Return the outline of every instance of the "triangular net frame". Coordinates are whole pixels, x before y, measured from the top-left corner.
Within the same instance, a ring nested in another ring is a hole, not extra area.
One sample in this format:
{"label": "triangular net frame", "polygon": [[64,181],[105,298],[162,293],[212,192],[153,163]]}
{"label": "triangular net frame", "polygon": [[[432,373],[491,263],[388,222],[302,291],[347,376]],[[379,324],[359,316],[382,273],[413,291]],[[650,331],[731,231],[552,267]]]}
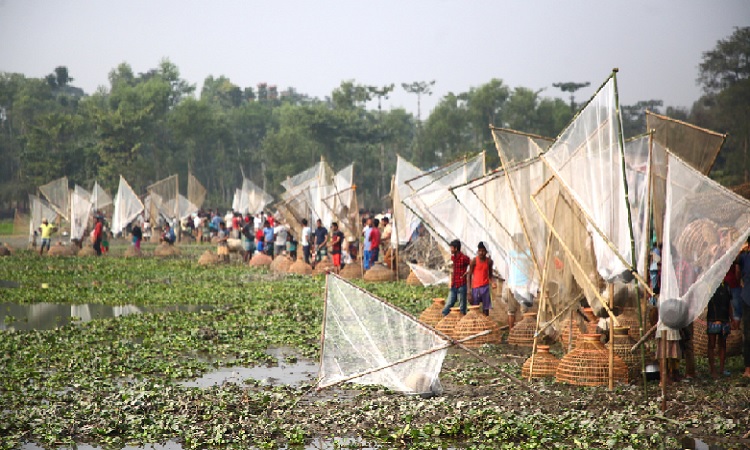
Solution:
{"label": "triangular net frame", "polygon": [[147,190],[150,196],[150,209],[149,213],[152,221],[156,222],[160,215],[167,219],[171,220],[179,217],[179,182],[178,175],[175,174],[148,186]]}
{"label": "triangular net frame", "polygon": [[323,198],[323,204],[333,220],[337,222],[341,231],[349,237],[358,238],[361,233],[361,224],[359,218],[359,210],[358,201],[356,193],[356,186],[353,181],[354,177],[354,165],[350,164],[334,175],[331,195]]}
{"label": "triangular net frame", "polygon": [[191,173],[188,174],[187,196],[187,200],[193,205],[197,208],[200,209],[204,203],[207,192],[205,188],[195,176]]}
{"label": "triangular net frame", "polygon": [[39,191],[46,199],[49,205],[62,217],[66,220],[69,220],[70,208],[70,190],[68,186],[68,181],[67,177],[62,177],[39,187]]}
{"label": "triangular net frame", "polygon": [[318,384],[319,389],[347,381],[368,385],[382,385],[399,392],[420,394],[437,393],[442,390],[438,378],[447,349],[452,343],[434,330],[393,306],[356,286],[330,273],[326,283],[325,307],[321,351],[321,362]]}
{"label": "triangular net frame", "polygon": [[118,190],[114,202],[114,210],[111,223],[111,232],[116,235],[122,232],[129,223],[137,217],[140,213],[144,211],[144,206],[136,194],[124,178],[120,175]]}
{"label": "triangular net frame", "polygon": [[285,180],[280,184],[287,190],[282,195],[281,201],[278,207],[289,221],[299,222],[304,218],[314,221],[319,219],[326,225],[330,224],[332,216],[322,200],[334,192],[333,183],[334,172],[322,158],[319,163]]}
{"label": "triangular net frame", "polygon": [[81,240],[83,237],[89,222],[93,205],[92,195],[77,184],[71,194],[71,202],[70,206],[71,210],[70,216],[71,220],[70,240]]}
{"label": "triangular net frame", "polygon": [[406,181],[416,178],[425,172],[407,161],[398,154],[397,159],[396,171],[393,180],[391,192],[392,204],[392,228],[391,243],[394,247],[407,244],[420,221],[413,212],[404,206],[402,200],[411,194],[412,190],[406,183]]}
{"label": "triangular net frame", "polygon": [[660,325],[659,330],[663,330],[663,323],[685,326],[694,321],[702,312],[750,234],[750,201],[730,191],[699,172],[667,150],[667,163],[666,198],[662,258],[661,291],[659,297]]}
{"label": "triangular net frame", "polygon": [[113,200],[110,194],[105,191],[99,184],[98,182],[95,182],[91,192],[92,207],[96,210],[100,210],[112,205],[113,205]]}
{"label": "triangular net frame", "polygon": [[256,214],[262,211],[267,205],[273,201],[273,197],[247,178],[243,178],[243,183],[241,189],[237,189],[232,206],[232,209],[243,214]]}

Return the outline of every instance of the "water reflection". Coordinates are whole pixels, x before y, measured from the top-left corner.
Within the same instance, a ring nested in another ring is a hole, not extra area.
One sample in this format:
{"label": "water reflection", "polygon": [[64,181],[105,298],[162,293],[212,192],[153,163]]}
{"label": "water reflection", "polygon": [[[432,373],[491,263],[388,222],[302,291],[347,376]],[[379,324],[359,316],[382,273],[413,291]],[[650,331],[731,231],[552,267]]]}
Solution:
{"label": "water reflection", "polygon": [[48,303],[27,304],[1,303],[0,308],[0,316],[4,319],[0,323],[0,330],[17,330],[21,331],[36,330],[46,330],[76,322],[87,322],[92,320],[130,315],[131,314],[180,311],[185,312],[195,312],[214,309],[210,306],[200,305],[175,305],[160,307],[128,305],[118,306],[111,306],[95,304],[83,304],[79,305]]}

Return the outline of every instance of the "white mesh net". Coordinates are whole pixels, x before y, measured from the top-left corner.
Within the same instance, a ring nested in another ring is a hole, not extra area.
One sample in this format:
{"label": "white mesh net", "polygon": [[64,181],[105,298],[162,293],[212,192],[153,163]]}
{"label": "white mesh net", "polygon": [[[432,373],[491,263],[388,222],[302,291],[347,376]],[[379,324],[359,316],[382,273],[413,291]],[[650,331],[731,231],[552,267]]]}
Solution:
{"label": "white mesh net", "polygon": [[70,206],[70,191],[68,185],[68,181],[67,177],[63,177],[39,187],[39,190],[46,199],[51,207],[57,211],[64,219],[69,220]]}
{"label": "white mesh net", "polygon": [[81,240],[84,236],[89,219],[93,203],[91,198],[91,194],[77,184],[71,194],[71,214],[70,212],[71,221],[70,240]]}
{"label": "white mesh net", "polygon": [[333,275],[328,275],[327,280],[326,299],[321,364],[319,376],[319,388],[350,380],[359,384],[382,385],[399,392],[424,394],[431,393],[440,393],[442,389],[438,377],[449,343],[430,328],[369,293]]}
{"label": "white mesh net", "polygon": [[199,181],[199,180],[189,172],[188,177],[188,191],[187,200],[198,209],[200,209],[204,203],[207,191],[203,185]]}
{"label": "white mesh net", "polygon": [[91,193],[92,202],[94,209],[99,210],[104,208],[113,204],[111,196],[96,182],[95,183]]}
{"label": "white mesh net", "polygon": [[660,323],[675,329],[682,328],[695,320],[702,312],[750,233],[750,202],[717,184],[669,152],[667,158],[668,171],[666,185],[666,200],[662,257],[662,285],[659,301]]}
{"label": "white mesh net", "polygon": [[165,218],[171,220],[179,216],[179,202],[178,197],[179,193],[178,176],[175,174],[146,187],[151,199],[150,208],[150,215],[153,220],[157,220],[160,214]]}
{"label": "white mesh net", "polygon": [[122,230],[144,210],[143,204],[124,178],[120,176],[119,186],[114,203],[114,210],[112,218],[111,227],[112,233],[116,235],[122,232]]}
{"label": "white mesh net", "polygon": [[242,187],[243,188],[236,190],[235,199],[232,206],[234,210],[243,214],[256,214],[262,211],[267,205],[273,201],[273,197],[268,194],[261,188],[248,179],[244,177]]}
{"label": "white mesh net", "polygon": [[356,187],[353,182],[354,173],[353,168],[353,164],[351,164],[335,174],[332,181],[331,193],[327,197],[323,198],[323,205],[333,220],[337,221],[340,229],[346,236],[356,237],[360,235],[359,210],[356,193]]}
{"label": "white mesh net", "polygon": [[419,220],[414,213],[403,205],[402,200],[411,194],[412,190],[405,182],[415,178],[423,174],[424,172],[404,159],[399,155],[397,158],[396,172],[394,177],[393,186],[391,194],[393,202],[392,211],[392,228],[393,230],[391,240],[393,246],[402,245],[408,243],[414,231],[419,224]]}
{"label": "white mesh net", "polygon": [[411,270],[424,286],[429,286],[441,284],[448,284],[449,280],[449,275],[443,271],[433,270],[417,264],[411,263],[407,263]]}
{"label": "white mesh net", "polygon": [[552,143],[553,139],[521,132],[509,129],[491,127],[496,146],[498,150],[504,169],[509,170],[518,164],[536,157],[542,152],[547,150]]}
{"label": "white mesh net", "polygon": [[293,219],[297,222],[304,218],[315,220],[320,219],[325,225],[329,225],[333,219],[333,215],[323,200],[334,193],[333,180],[334,175],[332,170],[325,161],[321,160],[320,162],[308,169],[280,183],[287,191],[282,194],[282,204],[280,209],[285,212],[289,219]]}

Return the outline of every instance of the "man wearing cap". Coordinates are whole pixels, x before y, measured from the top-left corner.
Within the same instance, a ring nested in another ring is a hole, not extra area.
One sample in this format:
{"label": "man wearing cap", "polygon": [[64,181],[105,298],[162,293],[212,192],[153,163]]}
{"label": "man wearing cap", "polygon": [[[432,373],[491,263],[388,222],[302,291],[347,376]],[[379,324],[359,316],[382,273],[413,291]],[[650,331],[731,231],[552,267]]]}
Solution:
{"label": "man wearing cap", "polygon": [[453,240],[450,244],[452,267],[452,274],[450,280],[450,289],[448,299],[442,312],[443,316],[447,315],[458,299],[461,312],[465,315],[467,312],[467,281],[468,271],[470,264],[470,260],[467,255],[461,252],[461,244],[459,240]]}
{"label": "man wearing cap", "polygon": [[41,235],[42,240],[40,249],[39,254],[42,255],[44,250],[46,245],[46,247],[49,252],[51,241],[51,235],[57,228],[53,225],[48,223],[48,221],[45,217],[42,222],[42,224],[39,229],[40,229]]}

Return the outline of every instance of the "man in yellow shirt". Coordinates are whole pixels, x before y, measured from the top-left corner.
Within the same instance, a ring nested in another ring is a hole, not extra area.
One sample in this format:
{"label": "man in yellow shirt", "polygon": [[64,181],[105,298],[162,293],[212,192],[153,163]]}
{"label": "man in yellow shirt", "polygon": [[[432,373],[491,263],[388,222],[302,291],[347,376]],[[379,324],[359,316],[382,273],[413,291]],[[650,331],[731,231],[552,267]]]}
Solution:
{"label": "man in yellow shirt", "polygon": [[51,234],[57,229],[54,225],[48,223],[47,219],[43,219],[42,224],[40,227],[41,235],[42,240],[39,254],[42,255],[46,245],[48,252],[50,248]]}

